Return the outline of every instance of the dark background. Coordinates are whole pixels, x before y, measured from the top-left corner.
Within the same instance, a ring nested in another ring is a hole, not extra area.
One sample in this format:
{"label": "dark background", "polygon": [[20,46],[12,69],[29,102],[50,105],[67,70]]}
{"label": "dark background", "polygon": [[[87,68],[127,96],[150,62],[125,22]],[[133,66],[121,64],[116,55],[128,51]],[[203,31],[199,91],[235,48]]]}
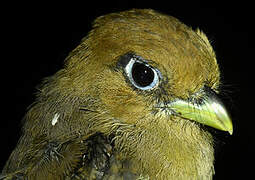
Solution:
{"label": "dark background", "polygon": [[[34,101],[36,89],[35,88],[41,81],[45,77],[53,74],[62,67],[63,61],[70,51],[75,48],[91,28],[91,22],[97,17],[112,12],[126,10],[132,8],[151,8],[178,18],[180,20],[194,29],[198,27],[204,31],[212,43],[215,50],[222,73],[224,97],[223,97],[233,119],[234,129],[234,133],[231,137],[225,133],[220,133],[215,166],[216,172],[215,179],[232,179],[239,175],[248,175],[252,173],[248,168],[255,165],[252,163],[254,143],[252,110],[253,100],[252,62],[254,58],[252,55],[255,49],[253,39],[253,26],[254,22],[250,5],[246,4],[232,4],[224,5],[220,3],[209,4],[199,3],[183,3],[175,4],[170,2],[160,8],[155,8],[155,6],[144,6],[125,2],[119,3],[127,8],[109,8],[92,7],[92,5],[68,4],[42,4],[38,3],[34,4],[11,4],[6,6],[6,10],[2,15],[1,29],[3,30],[1,43],[3,46],[1,53],[1,74],[2,80],[1,84],[2,96],[0,137],[1,141],[0,171],[17,142],[20,135],[21,124],[21,120],[25,113],[28,106]],[[241,93],[241,78],[243,83]],[[241,106],[241,99],[245,101]]]}

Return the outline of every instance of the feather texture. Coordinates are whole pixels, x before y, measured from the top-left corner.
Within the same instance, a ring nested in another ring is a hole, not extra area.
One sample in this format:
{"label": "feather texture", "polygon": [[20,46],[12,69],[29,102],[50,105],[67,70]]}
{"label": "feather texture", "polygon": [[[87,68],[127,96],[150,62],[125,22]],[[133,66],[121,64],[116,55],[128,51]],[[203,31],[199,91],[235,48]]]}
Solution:
{"label": "feather texture", "polygon": [[[198,98],[203,95],[205,85],[212,90],[217,91],[220,76],[215,54],[205,34],[199,30],[195,32],[175,18],[150,10],[133,10],[102,16],[96,19],[90,32],[81,42],[79,46],[73,50],[65,60],[65,66],[54,75],[46,79],[39,87],[36,101],[30,108],[24,119],[23,134],[5,166],[2,172],[2,178],[9,179],[19,178],[24,179],[212,179],[214,172],[213,163],[214,159],[213,140],[211,134],[202,128],[197,122],[185,119],[161,107],[180,98],[184,101]],[[144,64],[148,63],[147,67],[155,68],[160,74],[158,86],[152,90],[144,91],[133,86],[119,62],[122,57],[127,54],[140,56]]]}

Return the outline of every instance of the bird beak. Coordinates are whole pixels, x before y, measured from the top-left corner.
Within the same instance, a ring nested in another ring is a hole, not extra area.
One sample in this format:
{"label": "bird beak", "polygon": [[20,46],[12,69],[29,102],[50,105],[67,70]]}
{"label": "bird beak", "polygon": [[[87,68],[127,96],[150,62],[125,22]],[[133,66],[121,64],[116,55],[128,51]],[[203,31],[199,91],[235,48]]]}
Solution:
{"label": "bird beak", "polygon": [[210,93],[199,103],[195,103],[191,101],[177,100],[168,104],[168,107],[172,109],[176,114],[178,116],[187,119],[192,120],[205,125],[224,131],[228,131],[232,136],[233,131],[233,127],[232,122],[224,106],[218,98],[214,93]]}

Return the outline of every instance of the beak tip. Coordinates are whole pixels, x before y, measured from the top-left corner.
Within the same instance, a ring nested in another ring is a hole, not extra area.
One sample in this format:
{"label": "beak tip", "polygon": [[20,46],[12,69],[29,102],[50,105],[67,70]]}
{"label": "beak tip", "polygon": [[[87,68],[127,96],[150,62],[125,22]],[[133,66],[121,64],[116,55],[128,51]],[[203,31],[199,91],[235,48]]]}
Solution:
{"label": "beak tip", "polygon": [[228,131],[231,136],[233,133],[233,126],[232,122],[230,118],[226,118],[228,119],[224,122],[226,123],[225,126],[226,131]]}
{"label": "beak tip", "polygon": [[228,134],[233,135],[233,129],[227,131],[230,133]]}
{"label": "beak tip", "polygon": [[223,126],[220,128],[218,129],[228,132],[231,136],[233,133],[233,125],[231,120],[229,118],[227,122],[226,120],[222,122],[225,122],[224,126]]}
{"label": "beak tip", "polygon": [[224,124],[221,124],[221,127],[219,129],[223,131],[225,131],[229,133],[231,136],[233,133],[233,126],[232,122],[230,118],[226,118],[228,119],[224,119],[218,122],[224,122]]}
{"label": "beak tip", "polygon": [[230,126],[232,127],[228,129],[229,134],[232,135],[233,135],[233,126]]}

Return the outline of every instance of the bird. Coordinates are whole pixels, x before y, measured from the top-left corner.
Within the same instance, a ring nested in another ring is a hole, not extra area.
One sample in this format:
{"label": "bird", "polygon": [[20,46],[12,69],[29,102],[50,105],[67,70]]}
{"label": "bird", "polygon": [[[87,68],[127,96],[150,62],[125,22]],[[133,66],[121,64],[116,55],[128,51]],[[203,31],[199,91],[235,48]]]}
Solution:
{"label": "bird", "polygon": [[212,179],[215,173],[214,166],[214,138],[208,127],[233,134],[233,127],[231,118],[219,96],[221,84],[219,68],[214,50],[206,35],[199,29],[194,30],[173,17],[151,9],[132,9],[119,12],[111,13],[98,17],[93,23],[91,31],[83,38],[78,46],[72,50],[66,58],[63,67],[53,75],[44,79],[37,89],[35,102],[30,106],[24,118],[21,137],[6,163],[0,175],[0,179],[55,179],[117,180],[142,179]]}

